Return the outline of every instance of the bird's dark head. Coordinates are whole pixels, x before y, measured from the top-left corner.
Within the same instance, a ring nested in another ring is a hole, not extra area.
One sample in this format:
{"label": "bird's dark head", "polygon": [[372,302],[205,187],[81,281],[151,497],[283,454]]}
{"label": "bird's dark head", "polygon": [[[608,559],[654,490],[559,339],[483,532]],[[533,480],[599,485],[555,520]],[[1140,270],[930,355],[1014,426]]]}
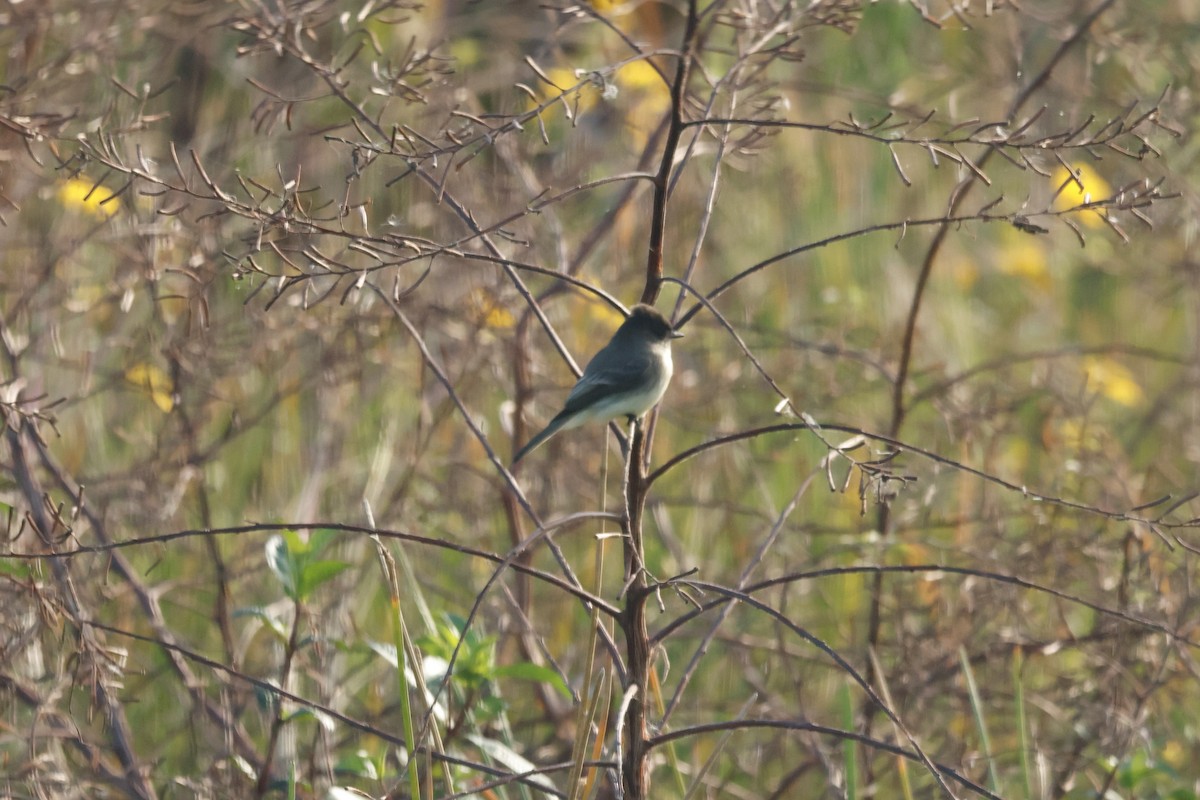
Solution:
{"label": "bird's dark head", "polygon": [[639,304],[633,307],[621,327],[623,330],[644,332],[653,341],[662,342],[681,337],[683,334],[675,331],[665,316],[655,309],[647,305]]}

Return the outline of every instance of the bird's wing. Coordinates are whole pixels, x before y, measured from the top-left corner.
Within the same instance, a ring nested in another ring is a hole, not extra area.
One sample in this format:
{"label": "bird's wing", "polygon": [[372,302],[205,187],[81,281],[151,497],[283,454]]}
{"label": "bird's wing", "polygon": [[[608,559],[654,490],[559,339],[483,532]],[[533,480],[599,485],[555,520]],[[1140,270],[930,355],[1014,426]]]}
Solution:
{"label": "bird's wing", "polygon": [[649,353],[631,356],[622,362],[620,366],[601,370],[593,370],[591,364],[570,392],[560,415],[569,415],[581,409],[586,408],[599,400],[626,390],[631,387],[644,385],[653,369],[653,359]]}

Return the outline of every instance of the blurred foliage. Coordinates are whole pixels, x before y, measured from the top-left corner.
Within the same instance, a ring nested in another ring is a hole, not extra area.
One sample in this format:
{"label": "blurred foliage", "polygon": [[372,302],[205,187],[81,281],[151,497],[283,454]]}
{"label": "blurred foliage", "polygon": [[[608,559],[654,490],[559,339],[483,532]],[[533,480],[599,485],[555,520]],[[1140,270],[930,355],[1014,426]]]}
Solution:
{"label": "blurred foliage", "polygon": [[[438,797],[475,789],[496,797],[562,796],[581,725],[588,758],[614,762],[620,682],[588,716],[589,680],[622,672],[602,642],[590,661],[590,607],[563,588],[571,579],[618,607],[623,580],[615,547],[597,571],[595,534],[619,529],[614,519],[570,514],[622,510],[620,450],[611,431],[585,428],[555,437],[516,476],[538,520],[516,501],[500,464],[557,410],[576,373],[621,318],[584,283],[631,305],[644,289],[652,202],[684,20],[679,3],[49,0],[0,4],[0,333],[3,350],[0,600],[0,753],[5,791],[21,797],[250,797],[283,794],[294,766],[300,796],[403,796],[412,766]],[[696,779],[708,797],[935,796],[936,783],[922,764],[830,733],[732,722],[828,725],[924,752],[1001,797],[1197,797],[1197,604],[1191,593],[1200,503],[1200,268],[1196,264],[1200,9],[1192,2],[704,2],[667,215],[666,272],[704,295],[759,264],[711,302],[747,350],[708,309],[689,318],[675,352],[676,375],[652,430],[651,469],[715,437],[786,422],[794,427],[703,450],[655,479],[647,504],[646,567],[658,577],[697,573],[662,587],[649,619],[662,695],[649,699],[652,735],[719,721],[735,731],[692,734],[653,749],[653,797],[675,797]],[[420,670],[397,682],[388,587],[370,531],[396,555],[398,596]],[[440,754],[407,760],[396,686],[409,687],[421,741]],[[914,741],[880,714],[850,673],[783,619],[836,651],[894,709]],[[778,616],[746,603],[706,608],[722,597],[704,583],[750,592]],[[696,300],[666,283],[658,306],[681,316]],[[584,779],[605,797],[612,772],[586,769]],[[513,552],[545,523],[554,528],[526,552]],[[1070,47],[1072,30],[1099,8],[1094,24]],[[956,186],[984,174],[955,206]]]}

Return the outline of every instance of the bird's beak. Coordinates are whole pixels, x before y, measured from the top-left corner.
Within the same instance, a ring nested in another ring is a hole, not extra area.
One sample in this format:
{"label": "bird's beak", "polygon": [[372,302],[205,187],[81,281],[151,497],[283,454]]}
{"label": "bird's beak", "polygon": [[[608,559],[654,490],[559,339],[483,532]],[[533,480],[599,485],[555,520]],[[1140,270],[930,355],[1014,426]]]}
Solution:
{"label": "bird's beak", "polygon": [[672,330],[670,334],[670,338],[673,339],[683,338],[685,335],[684,333],[676,330]]}

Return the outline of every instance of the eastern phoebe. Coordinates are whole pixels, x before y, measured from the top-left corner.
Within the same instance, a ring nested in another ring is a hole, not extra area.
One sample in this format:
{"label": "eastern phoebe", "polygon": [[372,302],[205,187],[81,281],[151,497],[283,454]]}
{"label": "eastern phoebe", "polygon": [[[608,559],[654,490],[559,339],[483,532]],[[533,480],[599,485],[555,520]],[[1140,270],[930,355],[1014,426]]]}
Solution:
{"label": "eastern phoebe", "polygon": [[608,422],[622,416],[635,420],[643,415],[662,399],[673,372],[669,341],[684,335],[676,331],[662,314],[650,306],[639,304],[633,307],[608,344],[597,353],[588,364],[583,375],[571,390],[563,409],[514,456],[513,465],[560,430],[571,429],[588,422]]}

